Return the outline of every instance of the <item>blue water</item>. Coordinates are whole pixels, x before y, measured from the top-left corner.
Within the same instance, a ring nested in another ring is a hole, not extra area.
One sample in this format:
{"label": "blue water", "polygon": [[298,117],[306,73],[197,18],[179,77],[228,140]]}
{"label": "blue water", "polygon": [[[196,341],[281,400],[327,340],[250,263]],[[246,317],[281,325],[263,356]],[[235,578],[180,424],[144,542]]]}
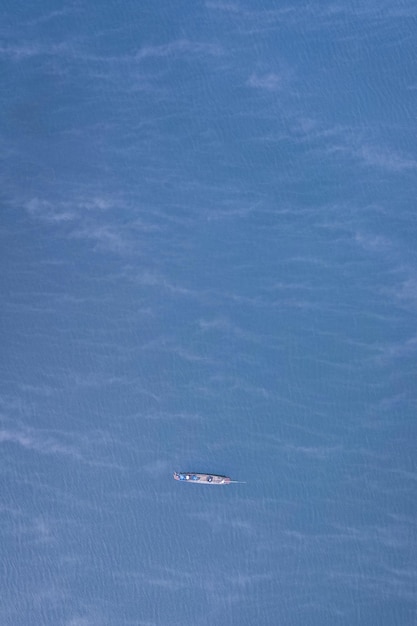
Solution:
{"label": "blue water", "polygon": [[[0,623],[5,626],[369,626],[407,626],[417,623],[416,387],[417,239],[416,54],[417,8],[408,0],[358,3],[208,1],[204,2],[43,2],[4,5],[1,32],[1,313],[0,446],[1,514]],[[178,484],[171,476],[174,470],[225,474],[247,483],[220,487]]]}

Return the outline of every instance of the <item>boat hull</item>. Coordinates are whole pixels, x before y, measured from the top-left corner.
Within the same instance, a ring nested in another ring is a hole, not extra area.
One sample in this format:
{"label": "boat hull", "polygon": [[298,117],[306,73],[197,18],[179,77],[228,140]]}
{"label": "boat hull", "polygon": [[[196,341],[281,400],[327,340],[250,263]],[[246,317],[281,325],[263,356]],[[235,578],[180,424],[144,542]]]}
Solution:
{"label": "boat hull", "polygon": [[217,485],[222,485],[231,483],[231,478],[221,475],[199,473],[185,472],[174,472],[173,476],[175,480],[185,482],[198,484]]}

